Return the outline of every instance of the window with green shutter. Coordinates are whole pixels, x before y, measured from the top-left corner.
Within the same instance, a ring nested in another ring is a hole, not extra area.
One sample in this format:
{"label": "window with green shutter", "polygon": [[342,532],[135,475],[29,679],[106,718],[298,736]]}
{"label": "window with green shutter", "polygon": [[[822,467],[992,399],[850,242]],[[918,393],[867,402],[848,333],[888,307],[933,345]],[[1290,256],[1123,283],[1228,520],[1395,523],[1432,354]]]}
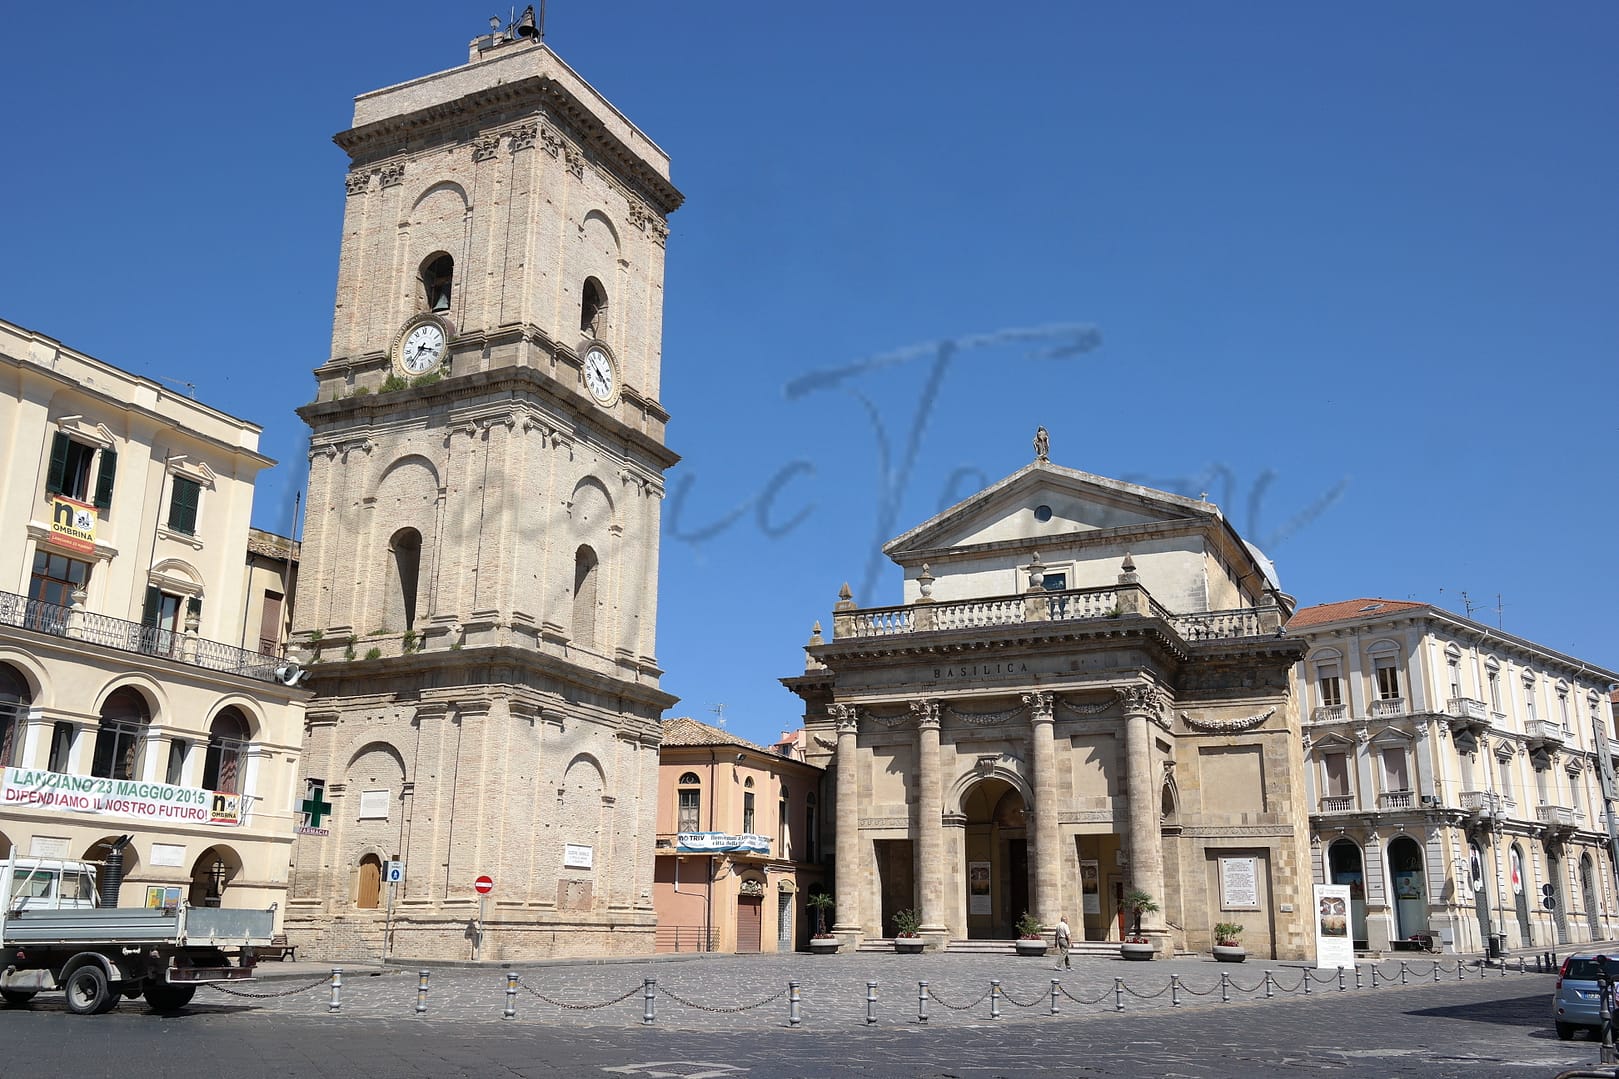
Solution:
{"label": "window with green shutter", "polygon": [[93,504],[104,515],[110,508],[116,472],[117,456],[115,451],[109,448],[101,450],[95,493]]}
{"label": "window with green shutter", "polygon": [[200,497],[200,484],[185,477],[174,476],[168,527],[173,530],[188,535],[195,535],[198,506]]}

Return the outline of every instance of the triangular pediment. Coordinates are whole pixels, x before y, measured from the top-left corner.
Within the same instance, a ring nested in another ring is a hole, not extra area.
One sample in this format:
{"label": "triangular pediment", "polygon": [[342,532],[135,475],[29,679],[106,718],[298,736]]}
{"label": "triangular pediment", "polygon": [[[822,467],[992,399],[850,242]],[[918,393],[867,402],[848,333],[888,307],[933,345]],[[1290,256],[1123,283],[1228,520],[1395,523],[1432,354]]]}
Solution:
{"label": "triangular pediment", "polygon": [[974,494],[886,544],[883,551],[902,565],[912,556],[948,549],[972,548],[990,545],[1038,545],[1082,533],[1135,529],[1183,522],[1189,527],[1201,527],[1220,518],[1219,510],[1212,504],[1038,460],[1001,481]]}

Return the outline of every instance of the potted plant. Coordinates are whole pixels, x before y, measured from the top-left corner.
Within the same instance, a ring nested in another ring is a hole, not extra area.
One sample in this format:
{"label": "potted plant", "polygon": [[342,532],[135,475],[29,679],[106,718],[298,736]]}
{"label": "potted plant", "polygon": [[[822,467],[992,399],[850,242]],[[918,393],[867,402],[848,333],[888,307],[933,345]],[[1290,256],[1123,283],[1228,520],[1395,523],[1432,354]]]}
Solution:
{"label": "potted plant", "polygon": [[1017,939],[1015,943],[1016,953],[1021,956],[1044,956],[1049,948],[1041,932],[1041,924],[1038,918],[1026,911],[1016,924]]}
{"label": "potted plant", "polygon": [[1121,958],[1133,960],[1151,960],[1154,953],[1154,944],[1142,933],[1141,924],[1145,914],[1159,911],[1160,907],[1149,894],[1139,889],[1133,889],[1124,896],[1123,903],[1124,909],[1129,913],[1132,927],[1129,936],[1121,940]]}
{"label": "potted plant", "polygon": [[894,912],[892,918],[896,932],[894,943],[895,951],[899,953],[917,954],[923,951],[923,940],[919,934],[920,918],[915,910],[909,908]]}
{"label": "potted plant", "polygon": [[1244,928],[1240,923],[1221,922],[1215,924],[1212,929],[1214,940],[1213,954],[1216,960],[1222,962],[1243,962],[1246,956],[1245,950],[1240,943],[1240,936]]}
{"label": "potted plant", "polygon": [[836,905],[831,893],[815,892],[808,895],[806,899],[806,906],[816,913],[816,929],[810,940],[810,948],[813,953],[822,954],[830,954],[838,952],[841,941],[826,930],[826,913]]}

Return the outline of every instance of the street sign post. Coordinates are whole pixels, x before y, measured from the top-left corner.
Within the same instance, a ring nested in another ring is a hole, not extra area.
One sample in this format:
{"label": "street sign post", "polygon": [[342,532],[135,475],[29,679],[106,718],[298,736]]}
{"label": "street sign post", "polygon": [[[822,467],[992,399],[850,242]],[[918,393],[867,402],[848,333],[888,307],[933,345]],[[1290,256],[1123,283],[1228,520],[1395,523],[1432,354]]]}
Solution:
{"label": "street sign post", "polygon": [[474,882],[474,888],[478,895],[478,920],[474,939],[475,945],[474,960],[480,959],[486,912],[486,903],[488,895],[493,891],[494,881],[489,875],[485,874],[477,877]]}

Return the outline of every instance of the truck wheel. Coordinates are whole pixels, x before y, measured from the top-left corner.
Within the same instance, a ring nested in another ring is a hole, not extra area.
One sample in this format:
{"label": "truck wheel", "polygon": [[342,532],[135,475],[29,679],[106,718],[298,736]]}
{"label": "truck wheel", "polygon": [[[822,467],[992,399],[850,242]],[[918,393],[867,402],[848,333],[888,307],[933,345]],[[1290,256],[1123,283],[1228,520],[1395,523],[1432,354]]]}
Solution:
{"label": "truck wheel", "polygon": [[184,985],[152,984],[145,989],[145,1000],[154,1011],[169,1012],[177,1011],[187,1006],[192,1000],[195,994],[195,986]]}
{"label": "truck wheel", "polygon": [[87,964],[76,969],[67,979],[64,985],[68,1010],[72,1013],[81,1015],[102,1014],[116,1006],[118,995],[112,991],[105,973],[95,964]]}
{"label": "truck wheel", "polygon": [[35,991],[15,990],[0,990],[0,997],[7,1007],[26,1007],[35,994]]}

